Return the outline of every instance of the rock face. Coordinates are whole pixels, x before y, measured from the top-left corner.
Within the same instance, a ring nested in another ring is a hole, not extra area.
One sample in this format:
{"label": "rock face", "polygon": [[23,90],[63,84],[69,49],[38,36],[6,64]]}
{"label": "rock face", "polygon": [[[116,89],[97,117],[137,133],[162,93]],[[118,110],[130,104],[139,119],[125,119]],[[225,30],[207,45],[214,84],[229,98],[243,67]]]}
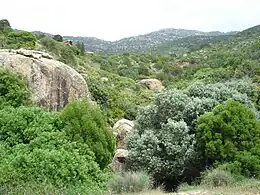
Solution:
{"label": "rock face", "polygon": [[122,119],[118,121],[114,124],[113,130],[115,133],[117,141],[117,149],[126,149],[125,142],[124,144],[124,139],[128,133],[132,131],[134,127],[134,122],[126,119]]}
{"label": "rock face", "polygon": [[54,60],[53,57],[46,53],[38,51],[26,50],[22,49],[18,50],[9,50],[5,49],[0,51],[0,66],[9,70],[13,72],[19,73],[24,76],[28,80],[29,86],[33,93],[32,99],[37,105],[45,107],[51,110],[58,110],[62,108],[72,100],[87,99],[85,100],[90,101],[90,96],[87,85],[85,81],[81,75],[72,68],[68,66],[61,62]]}
{"label": "rock face", "polygon": [[138,84],[149,89],[154,91],[158,91],[164,89],[164,85],[163,87],[162,82],[157,79],[143,79],[139,81],[137,81],[137,85]]}

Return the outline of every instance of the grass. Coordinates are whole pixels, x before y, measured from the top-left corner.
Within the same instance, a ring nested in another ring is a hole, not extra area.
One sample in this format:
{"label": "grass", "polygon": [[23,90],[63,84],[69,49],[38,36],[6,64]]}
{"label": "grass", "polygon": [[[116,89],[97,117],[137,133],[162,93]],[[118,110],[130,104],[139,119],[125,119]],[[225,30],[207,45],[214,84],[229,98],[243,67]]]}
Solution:
{"label": "grass", "polygon": [[111,194],[122,194],[132,192],[130,193],[139,192],[147,191],[152,185],[152,181],[149,175],[144,172],[125,172],[123,173],[117,174],[109,181],[108,185],[109,191],[110,189]]}
{"label": "grass", "polygon": [[260,195],[260,180],[250,179],[236,183],[231,186],[224,186],[212,188],[208,188],[207,186],[203,185],[192,186],[185,184],[181,185],[181,186],[178,192],[174,193],[165,193],[160,190],[152,190],[143,192],[135,193],[123,193],[120,195]]}
{"label": "grass", "polygon": [[72,186],[68,188],[62,188],[58,189],[50,184],[45,184],[41,185],[37,183],[38,184],[24,184],[11,187],[6,185],[0,186],[0,194],[7,195],[36,195],[34,194],[41,195],[260,195],[260,180],[252,179],[248,179],[236,183],[229,186],[225,186],[210,188],[204,185],[191,186],[186,184],[182,184],[179,189],[178,193],[163,193],[160,189],[156,190],[151,190],[147,189],[141,192],[135,192],[129,193],[123,192],[119,193],[109,192],[103,193],[98,190],[82,189],[83,186]]}
{"label": "grass", "polygon": [[44,183],[34,182],[30,182],[28,183],[24,183],[8,184],[0,185],[0,194],[3,195],[84,195],[104,195],[104,191],[98,188],[100,187],[94,186],[92,187],[79,184],[68,186],[61,187],[53,186],[52,184],[43,182]]}

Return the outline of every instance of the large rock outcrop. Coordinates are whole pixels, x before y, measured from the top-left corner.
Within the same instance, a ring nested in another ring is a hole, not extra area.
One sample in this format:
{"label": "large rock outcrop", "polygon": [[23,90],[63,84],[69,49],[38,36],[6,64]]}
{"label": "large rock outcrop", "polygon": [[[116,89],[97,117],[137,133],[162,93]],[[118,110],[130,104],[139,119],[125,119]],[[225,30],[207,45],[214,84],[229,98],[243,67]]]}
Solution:
{"label": "large rock outcrop", "polygon": [[38,51],[19,49],[21,50],[12,50],[2,49],[0,52],[0,66],[9,70],[13,72],[19,73],[24,76],[28,80],[29,86],[33,93],[32,99],[37,105],[45,107],[51,110],[58,110],[64,107],[68,103],[73,100],[85,99],[90,102],[90,96],[87,85],[83,77],[77,72],[72,68],[68,66],[61,62],[54,60],[53,57],[46,53]]}
{"label": "large rock outcrop", "polygon": [[137,85],[138,84],[144,87],[154,91],[159,91],[163,89],[164,89],[164,87],[161,81],[157,79],[149,78],[151,79],[144,79],[137,81]]}

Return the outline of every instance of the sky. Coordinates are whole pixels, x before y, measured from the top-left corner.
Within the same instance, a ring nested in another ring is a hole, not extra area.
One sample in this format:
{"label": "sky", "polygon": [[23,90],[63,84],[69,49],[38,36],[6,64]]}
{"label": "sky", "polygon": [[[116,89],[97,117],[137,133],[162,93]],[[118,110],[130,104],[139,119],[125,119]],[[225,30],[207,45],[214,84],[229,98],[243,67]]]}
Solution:
{"label": "sky", "polygon": [[139,35],[166,28],[177,28],[198,30],[205,31],[220,31],[224,32],[231,31],[239,31],[260,24],[260,0],[40,0],[1,0],[1,4],[0,19],[8,19],[12,27],[16,29],[31,31],[37,30],[54,34],[77,36],[90,36],[112,41],[126,37]]}

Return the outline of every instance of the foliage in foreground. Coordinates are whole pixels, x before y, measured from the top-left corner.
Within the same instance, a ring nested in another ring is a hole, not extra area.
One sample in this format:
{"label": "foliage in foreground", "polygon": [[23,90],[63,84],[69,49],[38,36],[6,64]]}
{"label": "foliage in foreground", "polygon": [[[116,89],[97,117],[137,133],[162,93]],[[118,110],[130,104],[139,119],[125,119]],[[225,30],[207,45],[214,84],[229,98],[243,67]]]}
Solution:
{"label": "foliage in foreground", "polygon": [[58,187],[52,184],[47,181],[41,182],[33,181],[29,181],[31,182],[21,182],[17,183],[5,184],[1,185],[0,190],[0,194],[11,195],[22,195],[20,194],[29,195],[33,195],[37,194],[41,195],[50,194],[66,194],[75,195],[79,194],[90,195],[103,195],[105,194],[105,190],[97,186],[88,186],[83,183],[76,184]]}
{"label": "foliage in foreground", "polygon": [[[101,117],[101,113],[94,107],[85,103],[75,103],[67,106],[61,114],[51,113],[35,107],[20,107],[16,108],[10,107],[6,107],[0,111],[0,184],[8,186],[17,185],[22,182],[26,184],[33,182],[47,182],[59,188],[74,185],[82,185],[89,189],[94,188],[106,188],[105,182],[108,177],[108,173],[100,169],[97,158],[106,155],[106,162],[109,162],[114,148],[113,140],[105,125],[106,120]],[[82,133],[87,136],[87,140],[81,142],[78,121],[84,128],[84,125],[89,125],[87,129],[82,128]],[[81,110],[76,110],[78,114],[82,114],[81,118],[74,120],[75,114],[75,108],[79,108],[81,106]],[[100,130],[104,135],[99,137]],[[89,115],[82,113],[89,113]]]}

